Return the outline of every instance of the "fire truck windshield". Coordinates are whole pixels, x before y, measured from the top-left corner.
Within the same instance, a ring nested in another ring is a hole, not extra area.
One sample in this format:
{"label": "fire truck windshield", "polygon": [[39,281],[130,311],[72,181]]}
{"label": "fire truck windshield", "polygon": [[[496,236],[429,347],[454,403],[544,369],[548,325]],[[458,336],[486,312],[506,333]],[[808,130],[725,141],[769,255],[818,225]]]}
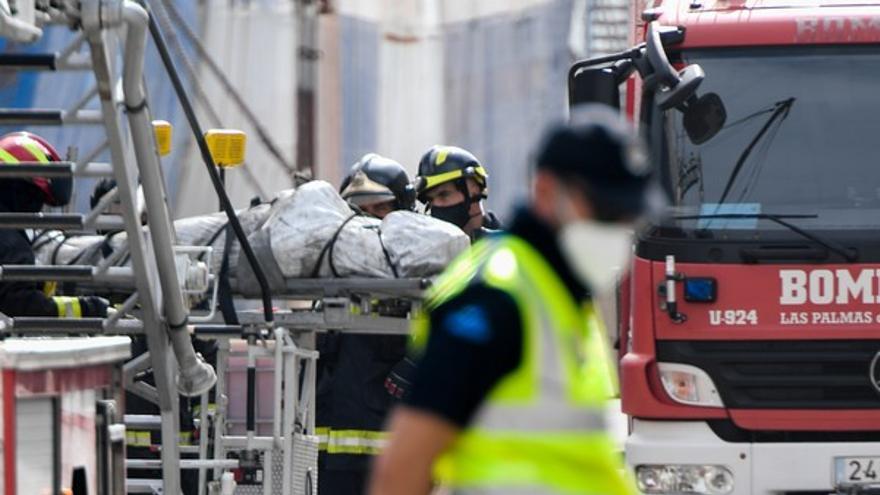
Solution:
{"label": "fire truck windshield", "polygon": [[[727,124],[715,137],[698,146],[689,141],[683,127],[681,111],[654,112],[651,135],[654,149],[663,159],[663,178],[672,196],[675,215],[693,217],[676,221],[683,228],[720,229],[784,229],[754,214],[788,215],[811,214],[796,221],[801,228],[825,230],[875,228],[880,224],[880,47],[843,47],[799,47],[692,51],[681,54],[684,63],[699,63],[707,74],[699,93],[713,92],[719,94],[727,110]],[[752,219],[700,220],[695,215],[752,215]],[[783,114],[779,104],[787,103]]]}

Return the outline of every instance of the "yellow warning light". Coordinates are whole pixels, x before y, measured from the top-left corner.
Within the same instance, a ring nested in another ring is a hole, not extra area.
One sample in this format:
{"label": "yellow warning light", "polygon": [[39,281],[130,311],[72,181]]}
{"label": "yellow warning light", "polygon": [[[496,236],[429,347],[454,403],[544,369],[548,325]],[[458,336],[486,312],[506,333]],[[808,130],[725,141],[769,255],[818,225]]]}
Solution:
{"label": "yellow warning light", "polygon": [[220,167],[228,168],[238,166],[244,163],[245,159],[247,136],[243,131],[227,129],[211,129],[205,133],[205,138],[209,149],[215,164]]}
{"label": "yellow warning light", "polygon": [[170,154],[172,147],[173,126],[169,122],[162,120],[154,120],[152,123],[154,129],[158,151],[160,156],[166,156]]}

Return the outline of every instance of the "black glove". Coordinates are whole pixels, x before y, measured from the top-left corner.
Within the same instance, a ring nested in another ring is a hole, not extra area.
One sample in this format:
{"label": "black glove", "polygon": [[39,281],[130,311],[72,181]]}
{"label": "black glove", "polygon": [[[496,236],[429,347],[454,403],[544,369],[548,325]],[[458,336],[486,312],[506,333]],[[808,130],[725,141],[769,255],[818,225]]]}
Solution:
{"label": "black glove", "polygon": [[82,317],[95,317],[104,318],[107,316],[107,312],[109,305],[109,301],[101,297],[93,296],[85,296],[79,298],[80,307],[81,309]]}
{"label": "black glove", "polygon": [[403,398],[409,390],[412,384],[415,375],[416,369],[414,361],[410,357],[406,357],[395,365],[391,370],[384,383],[385,387],[389,394],[398,399]]}

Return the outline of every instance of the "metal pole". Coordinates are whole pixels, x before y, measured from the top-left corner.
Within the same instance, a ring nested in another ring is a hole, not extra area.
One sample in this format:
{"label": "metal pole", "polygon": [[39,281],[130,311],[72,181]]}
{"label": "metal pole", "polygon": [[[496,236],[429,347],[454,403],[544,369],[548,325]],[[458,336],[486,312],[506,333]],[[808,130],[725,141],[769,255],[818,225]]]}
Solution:
{"label": "metal pole", "polygon": [[[227,399],[225,393],[227,375],[226,374],[230,344],[228,339],[223,338],[218,340],[217,365],[217,369],[218,379],[215,391],[215,402],[216,406],[214,418],[214,450],[213,454],[215,459],[224,459],[226,454],[224,442]],[[222,473],[221,468],[214,468],[214,479],[219,480]]]}
{"label": "metal pole", "polygon": [[281,428],[282,422],[282,416],[281,397],[283,389],[283,377],[284,369],[283,354],[285,329],[281,328],[275,328],[275,348],[274,371],[273,417],[273,435],[275,443],[275,448],[281,449],[281,440],[282,432]]}
{"label": "metal pole", "polygon": [[175,238],[167,205],[159,157],[143,83],[143,73],[146,39],[149,16],[144,8],[131,1],[124,1],[122,15],[128,28],[125,50],[123,77],[124,98],[146,204],[150,215],[150,232],[165,304],[164,311],[175,356],[179,365],[178,390],[181,394],[191,397],[201,395],[214,385],[216,378],[213,368],[202,360],[194,351],[187,328],[188,312],[184,304],[181,287],[178,280],[173,248]]}
{"label": "metal pole", "polygon": [[[199,455],[199,459],[203,460],[207,459],[208,449],[208,439],[210,430],[208,420],[208,405],[209,407],[208,392],[201,395],[200,402]],[[205,495],[206,491],[206,486],[207,476],[206,467],[199,467],[198,474],[198,485],[199,495]]]}
{"label": "metal pole", "polygon": [[287,494],[292,493],[292,489],[294,436],[294,426],[298,404],[299,389],[298,360],[296,354],[296,345],[292,341],[284,348],[284,370],[285,376],[283,422],[283,474],[282,493]]}
{"label": "metal pole", "polygon": [[246,426],[248,442],[247,450],[253,449],[252,442],[255,435],[255,427],[256,405],[255,401],[256,387],[256,351],[255,353],[256,339],[252,336],[248,336],[247,361],[247,373],[246,378],[247,382],[246,397]]}
{"label": "metal pole", "polygon": [[315,150],[317,142],[315,132],[316,110],[317,64],[320,53],[317,46],[317,27],[318,5],[315,0],[296,0],[295,7],[299,44],[297,52],[298,57],[296,67],[297,82],[296,111],[297,117],[296,166],[298,171],[314,175]]}

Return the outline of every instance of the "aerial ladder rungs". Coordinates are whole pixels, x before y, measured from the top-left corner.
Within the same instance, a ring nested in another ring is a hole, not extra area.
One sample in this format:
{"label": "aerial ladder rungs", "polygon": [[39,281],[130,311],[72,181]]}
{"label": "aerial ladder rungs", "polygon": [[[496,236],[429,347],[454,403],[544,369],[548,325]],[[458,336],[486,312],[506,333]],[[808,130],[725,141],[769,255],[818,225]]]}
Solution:
{"label": "aerial ladder rungs", "polygon": [[10,332],[24,332],[37,330],[48,333],[62,333],[74,331],[90,332],[102,332],[105,319],[101,318],[63,318],[41,317],[16,317],[12,319],[13,323]]}
{"label": "aerial ladder rungs", "polygon": [[86,333],[96,335],[102,334],[119,335],[131,335],[142,334],[144,330],[143,322],[133,319],[119,319],[112,323],[106,318],[89,317],[83,318],[37,317],[15,317],[8,320],[12,322],[3,329],[3,333],[38,335],[42,336],[49,335],[59,335],[66,336],[72,333]]}
{"label": "aerial ladder rungs", "polygon": [[104,283],[114,285],[134,286],[134,273],[130,267],[109,267],[103,270],[90,265],[49,266],[41,265],[0,265],[0,281],[7,282],[36,282],[43,281],[72,282],[85,282]]}
{"label": "aerial ladder rungs", "polygon": [[92,162],[80,164],[73,162],[62,161],[49,163],[33,162],[21,162],[14,164],[0,164],[0,179],[22,179],[38,177],[55,178],[92,177],[109,177],[113,176],[112,164],[103,162]]}
{"label": "aerial ladder rungs", "polygon": [[92,220],[81,214],[61,213],[57,214],[43,213],[0,213],[0,228],[13,229],[49,229],[70,231],[95,229],[104,230],[123,230],[125,225],[123,220],[119,217],[114,215],[99,215]]}
{"label": "aerial ladder rungs", "polygon": [[0,179],[21,179],[37,177],[56,178],[72,178],[75,164],[71,162],[55,162],[51,163],[31,162],[22,162],[15,164],[0,164]]}
{"label": "aerial ladder rungs", "polygon": [[27,53],[9,53],[5,54],[0,54],[0,67],[7,69],[30,70],[37,70],[54,71],[58,69],[58,54],[52,53],[26,54]]}
{"label": "aerial ladder rungs", "polygon": [[0,125],[31,126],[61,126],[67,124],[88,124],[103,125],[103,117],[100,111],[96,110],[82,110],[72,111],[52,109],[32,109],[2,108],[0,111]]}
{"label": "aerial ladder rungs", "polygon": [[161,416],[157,415],[135,414],[124,414],[124,422],[127,427],[133,429],[159,431],[161,430]]}

